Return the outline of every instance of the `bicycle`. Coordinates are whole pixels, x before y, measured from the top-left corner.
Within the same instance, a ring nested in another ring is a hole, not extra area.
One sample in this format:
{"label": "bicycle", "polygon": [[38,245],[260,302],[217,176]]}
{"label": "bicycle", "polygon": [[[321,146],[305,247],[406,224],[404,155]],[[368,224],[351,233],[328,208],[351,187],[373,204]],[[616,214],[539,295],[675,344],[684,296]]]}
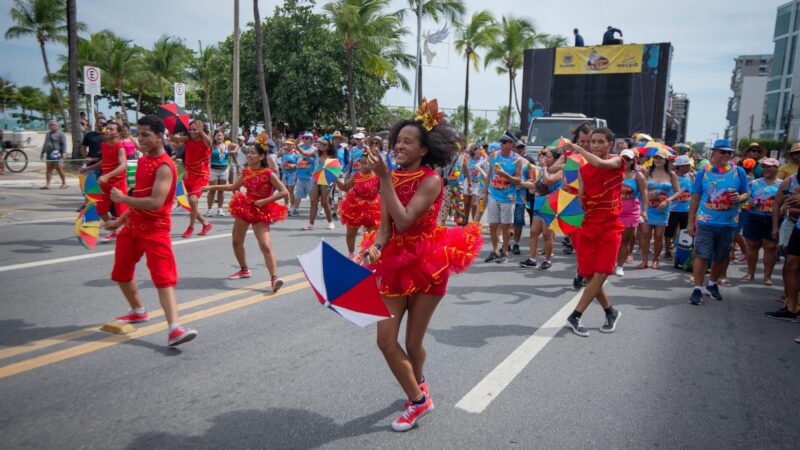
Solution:
{"label": "bicycle", "polygon": [[23,171],[27,168],[29,160],[27,155],[21,148],[8,148],[10,149],[2,148],[2,158],[0,158],[0,163],[3,167],[2,168],[14,173],[19,173]]}

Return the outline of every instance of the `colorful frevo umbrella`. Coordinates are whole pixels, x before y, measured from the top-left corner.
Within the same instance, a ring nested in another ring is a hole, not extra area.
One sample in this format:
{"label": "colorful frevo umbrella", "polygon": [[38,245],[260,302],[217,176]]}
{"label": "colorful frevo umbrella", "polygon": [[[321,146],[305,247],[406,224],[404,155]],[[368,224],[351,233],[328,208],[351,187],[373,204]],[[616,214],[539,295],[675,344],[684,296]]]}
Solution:
{"label": "colorful frevo umbrella", "polygon": [[651,157],[657,154],[661,150],[667,151],[672,155],[676,155],[677,153],[675,150],[665,145],[655,141],[650,141],[638,144],[635,148],[639,151],[640,155],[647,157]]}
{"label": "colorful frevo umbrella", "polygon": [[540,210],[540,215],[551,230],[564,234],[568,234],[580,227],[584,216],[584,213],[577,195],[562,189],[558,189],[547,196]]}
{"label": "colorful frevo umbrella", "polygon": [[572,193],[577,193],[579,188],[579,171],[582,166],[586,164],[585,158],[581,155],[577,153],[569,153],[565,155],[565,161],[563,171],[564,183],[565,189]]}
{"label": "colorful frevo umbrella", "polygon": [[88,177],[84,175],[79,175],[79,182],[81,190],[84,195],[90,202],[95,202],[102,198],[103,193],[95,177]]}
{"label": "colorful frevo umbrella", "polygon": [[190,118],[189,114],[177,105],[173,103],[158,105],[157,114],[164,122],[165,126],[170,133],[170,134],[183,133],[188,133]]}
{"label": "colorful frevo umbrella", "polygon": [[336,158],[328,158],[322,167],[318,168],[313,174],[314,179],[318,185],[329,186],[334,184],[336,179],[338,178],[342,171],[342,167],[340,161]]}
{"label": "colorful frevo umbrella", "polygon": [[557,139],[553,141],[549,147],[552,148],[560,148],[572,143],[573,142],[569,139],[562,136]]}
{"label": "colorful frevo umbrella", "polygon": [[175,199],[181,207],[188,211],[191,211],[191,207],[189,203],[188,197],[182,178],[176,185]]}
{"label": "colorful frevo umbrella", "polygon": [[95,203],[89,203],[81,212],[77,218],[75,224],[75,233],[78,241],[86,248],[92,250],[95,248],[100,232],[100,218]]}
{"label": "colorful frevo umbrella", "polygon": [[391,317],[378,292],[376,279],[373,272],[342,255],[326,242],[321,241],[314,249],[298,257],[301,266],[308,280],[320,303],[356,325],[363,327],[375,322]]}

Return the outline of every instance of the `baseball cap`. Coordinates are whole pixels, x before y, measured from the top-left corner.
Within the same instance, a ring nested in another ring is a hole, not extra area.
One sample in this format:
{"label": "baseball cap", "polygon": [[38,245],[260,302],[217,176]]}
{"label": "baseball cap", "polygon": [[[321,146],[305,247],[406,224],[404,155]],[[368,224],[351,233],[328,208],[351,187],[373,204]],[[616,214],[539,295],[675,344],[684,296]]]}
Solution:
{"label": "baseball cap", "polygon": [[735,151],[730,140],[726,139],[719,139],[714,142],[714,143],[712,147],[712,150],[717,150],[733,152]]}
{"label": "baseball cap", "polygon": [[342,132],[337,130],[333,132],[332,137],[342,137]]}
{"label": "baseball cap", "polygon": [[760,163],[763,166],[769,165],[779,167],[780,163],[777,159],[770,157],[761,160]]}
{"label": "baseball cap", "polygon": [[284,144],[288,145],[292,145],[296,143],[295,142],[293,139],[286,139],[284,142]]}
{"label": "baseball cap", "polygon": [[354,140],[355,139],[365,139],[365,134],[360,132],[353,135]]}
{"label": "baseball cap", "polygon": [[307,131],[302,134],[303,139],[304,138],[312,138],[315,136],[309,131]]}
{"label": "baseball cap", "polygon": [[489,144],[488,149],[490,151],[495,150],[499,150],[500,148],[499,144],[494,142],[493,142]]}
{"label": "baseball cap", "polygon": [[237,138],[237,140],[245,140],[245,137],[243,135],[239,135]]}
{"label": "baseball cap", "polygon": [[690,159],[689,159],[688,155],[680,155],[675,159],[674,164],[675,166],[679,166],[690,165],[691,163]]}
{"label": "baseball cap", "polygon": [[516,148],[523,147],[523,148],[527,146],[526,145],[524,142],[520,141],[516,141],[515,146]]}
{"label": "baseball cap", "polygon": [[633,150],[629,149],[625,149],[620,152],[620,156],[632,160],[635,158],[635,154],[634,154]]}
{"label": "baseball cap", "polygon": [[800,143],[794,143],[788,153],[800,152]]}
{"label": "baseball cap", "polygon": [[512,136],[510,134],[506,133],[499,138],[499,142],[516,142],[516,139]]}

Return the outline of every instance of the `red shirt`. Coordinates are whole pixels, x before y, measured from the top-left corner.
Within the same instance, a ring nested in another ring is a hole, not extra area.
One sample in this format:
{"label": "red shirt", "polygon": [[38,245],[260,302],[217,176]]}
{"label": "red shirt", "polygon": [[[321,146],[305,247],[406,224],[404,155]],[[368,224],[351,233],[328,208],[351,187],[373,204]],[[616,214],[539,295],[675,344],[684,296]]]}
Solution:
{"label": "red shirt", "polygon": [[271,175],[273,172],[269,168],[264,168],[256,170],[247,167],[242,171],[243,185],[247,191],[247,197],[256,200],[264,199],[273,195],[274,187],[271,181]]}
{"label": "red shirt", "polygon": [[[106,143],[107,142],[101,142],[101,174],[104,175],[109,173],[116,169],[120,165],[119,160],[119,149],[123,147],[122,142],[116,142],[113,146]],[[126,173],[124,170],[122,173],[113,177],[108,180],[108,184],[115,184],[120,183],[126,180]]]}
{"label": "red shirt", "polygon": [[168,154],[165,152],[157,157],[144,156],[138,160],[133,197],[147,197],[151,195],[156,176],[157,169],[165,164],[169,166],[173,176],[171,186],[163,205],[158,210],[143,210],[129,207],[129,225],[133,229],[150,231],[161,230],[169,231],[171,227],[171,212],[176,190],[177,172],[174,163]]}
{"label": "red shirt", "polygon": [[[392,172],[392,183],[400,201],[403,206],[407,206],[419,188],[423,180],[429,177],[439,177],[434,171],[426,166],[422,166],[414,172],[405,171],[397,169]],[[405,231],[401,232],[394,227],[393,232],[393,236],[410,236],[421,235],[437,227],[437,218],[441,208],[444,188],[442,188],[439,193],[433,204],[423,213]]]}
{"label": "red shirt", "polygon": [[185,173],[187,177],[206,178],[210,178],[210,161],[212,150],[211,146],[206,146],[205,142],[201,139],[196,141],[190,138],[186,142],[184,146],[184,153],[183,162],[184,160]]}
{"label": "red shirt", "polygon": [[580,174],[583,185],[583,205],[585,212],[583,223],[600,223],[617,220],[622,208],[621,198],[622,184],[624,178],[625,164],[620,164],[619,169],[601,169],[587,163],[580,168]]}

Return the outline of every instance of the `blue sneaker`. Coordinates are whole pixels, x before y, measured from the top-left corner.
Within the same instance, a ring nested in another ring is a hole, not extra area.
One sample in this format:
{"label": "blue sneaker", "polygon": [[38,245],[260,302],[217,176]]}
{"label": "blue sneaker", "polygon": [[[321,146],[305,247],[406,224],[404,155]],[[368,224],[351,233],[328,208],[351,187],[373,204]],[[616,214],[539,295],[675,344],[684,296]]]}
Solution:
{"label": "blue sneaker", "polygon": [[691,296],[689,300],[689,303],[695,305],[700,305],[702,302],[702,297],[703,299],[702,291],[698,288],[694,288]]}
{"label": "blue sneaker", "polygon": [[706,292],[714,299],[718,301],[722,301],[724,299],[723,298],[719,290],[719,288],[718,284],[713,284],[715,285],[707,285],[706,288]]}

